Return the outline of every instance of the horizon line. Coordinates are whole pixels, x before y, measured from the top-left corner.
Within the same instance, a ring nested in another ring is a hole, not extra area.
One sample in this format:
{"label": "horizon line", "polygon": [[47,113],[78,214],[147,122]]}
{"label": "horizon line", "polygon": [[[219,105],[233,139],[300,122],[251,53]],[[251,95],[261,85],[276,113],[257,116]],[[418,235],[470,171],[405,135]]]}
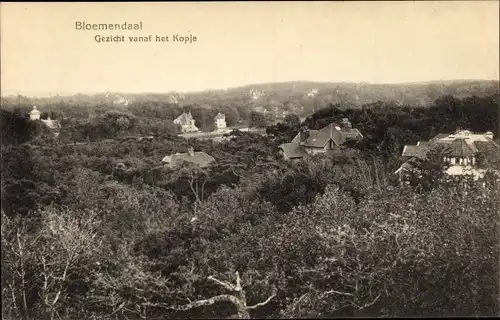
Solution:
{"label": "horizon line", "polygon": [[459,79],[453,79],[428,80],[399,82],[378,82],[356,81],[325,81],[303,80],[296,80],[269,82],[256,82],[228,87],[216,88],[212,88],[184,91],[171,90],[167,91],[131,91],[127,92],[123,91],[100,91],[60,92],[41,91],[39,92],[33,91],[9,90],[7,93],[1,92],[1,97],[18,96],[22,96],[30,98],[67,97],[78,95],[95,95],[112,93],[115,94],[131,94],[135,95],[148,94],[167,94],[171,93],[186,94],[193,94],[217,91],[225,91],[244,88],[244,87],[264,85],[300,83],[329,84],[350,84],[373,85],[410,85],[427,84],[449,82],[500,82],[500,79],[467,79],[469,78]]}

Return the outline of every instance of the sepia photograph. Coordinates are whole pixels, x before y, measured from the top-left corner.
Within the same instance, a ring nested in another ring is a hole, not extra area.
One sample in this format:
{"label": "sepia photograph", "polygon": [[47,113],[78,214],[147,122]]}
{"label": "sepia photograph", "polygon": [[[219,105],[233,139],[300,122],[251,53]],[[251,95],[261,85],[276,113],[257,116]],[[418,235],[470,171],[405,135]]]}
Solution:
{"label": "sepia photograph", "polygon": [[1,120],[1,280],[2,320],[312,319],[317,318],[500,317],[500,1],[473,1],[318,1],[174,2],[2,2],[0,6]]}

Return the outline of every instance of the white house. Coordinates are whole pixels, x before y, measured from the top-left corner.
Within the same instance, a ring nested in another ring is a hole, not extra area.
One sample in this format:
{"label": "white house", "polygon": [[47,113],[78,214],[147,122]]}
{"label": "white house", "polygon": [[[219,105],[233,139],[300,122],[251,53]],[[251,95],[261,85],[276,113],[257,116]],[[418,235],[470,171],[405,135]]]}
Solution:
{"label": "white house", "polygon": [[34,107],[33,105],[33,108],[31,112],[29,113],[30,117],[30,120],[39,120],[40,118],[41,113],[40,112],[35,105]]}
{"label": "white house", "polygon": [[214,120],[215,122],[215,129],[218,130],[226,128],[225,114],[219,113],[215,116]]}

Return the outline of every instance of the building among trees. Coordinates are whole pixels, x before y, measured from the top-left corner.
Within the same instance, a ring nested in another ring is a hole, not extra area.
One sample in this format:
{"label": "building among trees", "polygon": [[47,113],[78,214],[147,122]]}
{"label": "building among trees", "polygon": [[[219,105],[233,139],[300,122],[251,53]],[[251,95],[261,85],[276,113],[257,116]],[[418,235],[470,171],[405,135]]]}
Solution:
{"label": "building among trees", "polygon": [[342,144],[349,140],[354,140],[361,139],[363,136],[358,129],[353,128],[349,120],[344,118],[341,125],[332,123],[319,130],[310,130],[306,128],[301,129],[301,130],[290,143],[286,143],[279,146],[283,156],[287,160],[302,159],[306,154],[329,153],[339,149]]}
{"label": "building among trees", "polygon": [[169,166],[171,169],[178,166],[185,162],[194,164],[202,168],[207,167],[211,163],[215,161],[213,157],[204,152],[194,152],[194,148],[190,147],[187,153],[178,153],[164,157],[161,162],[165,165]]}
{"label": "building among trees", "polygon": [[57,120],[52,120],[49,115],[46,119],[41,119],[41,113],[37,108],[36,106],[33,106],[33,109],[30,111],[29,116],[31,121],[40,121],[45,124],[48,128],[52,130],[52,131],[56,137],[59,136],[61,125],[59,121]]}
{"label": "building among trees", "polygon": [[29,114],[30,118],[30,120],[34,121],[36,120],[40,120],[40,116],[41,114],[39,110],[38,110],[36,106],[33,106],[33,108]]}
{"label": "building among trees", "polygon": [[199,131],[195,124],[195,121],[191,114],[191,112],[187,113],[184,112],[184,113],[174,120],[174,124],[182,125],[181,126],[181,131],[184,132],[194,132]]}
{"label": "building among trees", "polygon": [[493,151],[499,150],[500,146],[494,141],[492,132],[480,133],[473,133],[465,130],[463,131],[458,131],[454,134],[440,134],[428,141],[418,141],[416,145],[405,145],[402,153],[402,157],[405,161],[395,173],[399,175],[401,180],[405,180],[408,175],[416,169],[414,163],[417,161],[425,161],[428,157],[430,150],[434,148],[442,148],[443,154],[442,153],[443,163],[447,165],[446,173],[449,175],[473,175],[475,179],[482,177],[485,171],[479,168],[483,160],[483,156]]}
{"label": "building among trees", "polygon": [[219,113],[215,116],[214,121],[214,126],[215,130],[218,130],[226,128],[227,125],[226,124],[225,115],[221,113]]}

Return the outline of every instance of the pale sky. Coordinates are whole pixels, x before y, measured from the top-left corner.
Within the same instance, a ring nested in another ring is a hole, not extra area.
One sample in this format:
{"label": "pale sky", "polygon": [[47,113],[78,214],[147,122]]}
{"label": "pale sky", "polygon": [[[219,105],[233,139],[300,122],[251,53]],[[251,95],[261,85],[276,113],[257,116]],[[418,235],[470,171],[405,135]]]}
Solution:
{"label": "pale sky", "polygon": [[[135,3],[1,3],[1,93],[18,93],[153,92],[184,91],[226,88],[254,83],[304,80],[308,81],[388,83],[459,79],[499,79],[499,1],[432,1],[406,2],[327,2]],[[91,23],[143,23],[142,31],[75,31],[75,21]],[[128,36],[150,36],[171,36],[176,34],[197,36],[198,42],[190,44],[170,43],[129,43]],[[125,43],[98,43],[93,39],[96,34],[125,36]]]}

